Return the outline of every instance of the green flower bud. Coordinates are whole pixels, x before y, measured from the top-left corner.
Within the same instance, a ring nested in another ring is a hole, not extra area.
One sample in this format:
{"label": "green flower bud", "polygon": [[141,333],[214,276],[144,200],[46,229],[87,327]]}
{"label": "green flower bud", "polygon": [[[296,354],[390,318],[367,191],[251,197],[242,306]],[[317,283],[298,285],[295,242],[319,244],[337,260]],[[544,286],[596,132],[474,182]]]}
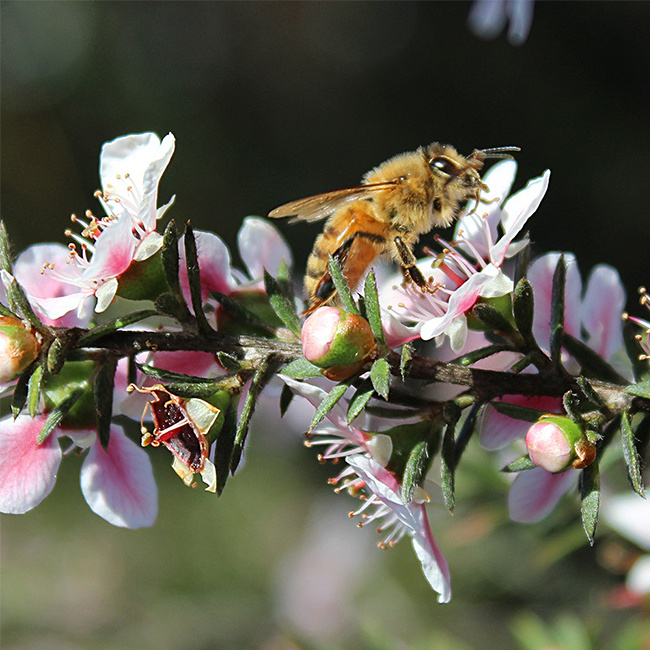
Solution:
{"label": "green flower bud", "polygon": [[336,307],[325,306],[318,309],[305,321],[302,330],[302,344],[305,358],[313,364],[326,370],[325,375],[331,379],[339,381],[350,377],[360,370],[364,363],[376,353],[376,342],[369,323],[360,316],[346,312]]}

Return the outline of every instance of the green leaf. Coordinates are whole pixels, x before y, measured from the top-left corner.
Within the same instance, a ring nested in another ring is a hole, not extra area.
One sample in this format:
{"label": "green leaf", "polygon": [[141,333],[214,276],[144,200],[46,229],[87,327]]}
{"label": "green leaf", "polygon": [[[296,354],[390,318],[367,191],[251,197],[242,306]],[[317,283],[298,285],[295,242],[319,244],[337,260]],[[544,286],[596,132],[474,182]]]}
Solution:
{"label": "green leaf", "polygon": [[280,398],[280,412],[282,418],[284,416],[294,398],[294,394],[287,384],[284,384],[282,390]]}
{"label": "green leaf", "polygon": [[233,298],[220,292],[212,291],[211,295],[220,303],[224,310],[237,320],[247,324],[270,332],[274,329],[266,322],[262,318]]}
{"label": "green leaf", "polygon": [[485,403],[479,402],[475,402],[472,406],[468,414],[464,420],[455,440],[454,449],[454,467],[457,467],[462,456],[471,438],[475,432],[479,415]]}
{"label": "green leaf", "polygon": [[48,415],[45,423],[37,439],[37,444],[43,443],[83,395],[87,389],[80,387],[71,392],[68,397],[55,407]]}
{"label": "green leaf", "polygon": [[391,377],[390,366],[385,358],[379,358],[372,365],[370,374],[370,378],[375,391],[385,399],[388,399],[390,384],[390,375]]}
{"label": "green leaf", "polygon": [[455,363],[464,366],[469,366],[483,359],[503,351],[511,351],[512,347],[506,344],[493,344],[470,352],[451,361],[450,363]]}
{"label": "green leaf", "polygon": [[450,512],[454,512],[455,502],[455,455],[455,441],[454,437],[455,429],[455,423],[449,423],[445,430],[442,441],[441,456],[441,486],[445,505]]}
{"label": "green leaf", "polygon": [[144,374],[161,382],[169,391],[182,397],[193,397],[206,399],[212,395],[218,390],[224,389],[234,393],[240,390],[242,385],[242,380],[238,372],[229,373],[213,378],[204,378],[181,374],[157,368],[143,364],[136,364],[137,368]]}
{"label": "green leaf", "polygon": [[495,408],[500,413],[512,418],[528,422],[535,422],[543,415],[547,413],[547,411],[511,404],[504,402],[498,402],[494,401],[489,403],[491,407]]}
{"label": "green leaf", "polygon": [[349,381],[344,381],[334,386],[323,400],[316,410],[311,421],[309,428],[310,433],[314,428],[332,409],[343,396],[350,385]]}
{"label": "green leaf", "polygon": [[414,349],[413,345],[407,342],[403,345],[401,350],[400,365],[400,372],[402,381],[406,381],[406,377],[409,365],[413,357]]}
{"label": "green leaf", "polygon": [[402,477],[401,496],[403,503],[408,504],[411,502],[415,488],[422,482],[430,464],[430,460],[426,441],[423,440],[415,445],[412,449],[407,460],[405,470]]}
{"label": "green leaf", "polygon": [[294,333],[297,337],[301,336],[302,325],[296,311],[293,295],[288,295],[285,291],[280,283],[265,270],[264,273],[264,282],[269,300],[276,314],[290,331]]}
{"label": "green leaf", "polygon": [[627,413],[623,413],[621,421],[621,440],[623,449],[623,453],[627,469],[628,479],[633,490],[642,497],[645,498],[645,488],[641,471],[641,463],[637,449],[635,436]]}
{"label": "green leaf", "polygon": [[375,275],[372,268],[366,277],[364,292],[364,298],[366,309],[366,317],[377,342],[382,347],[386,348],[386,343],[383,331],[381,317],[381,310],[379,302],[378,293]]}
{"label": "green leaf", "polygon": [[109,334],[143,320],[157,315],[156,310],[143,310],[123,315],[90,330],[78,339],[77,345],[81,347],[87,347],[101,337]]}
{"label": "green leaf", "polygon": [[117,358],[110,358],[107,362],[100,366],[93,384],[94,402],[97,418],[97,427],[99,440],[105,451],[108,447],[112,414],[115,372],[117,365]]}
{"label": "green leaf", "polygon": [[529,457],[527,454],[510,463],[501,469],[502,472],[512,473],[519,472],[532,469],[537,467]]}
{"label": "green leaf", "polygon": [[581,513],[583,526],[591,546],[593,547],[595,531],[597,525],[600,497],[599,474],[599,466],[597,460],[582,471],[580,483],[581,491]]}
{"label": "green leaf", "polygon": [[20,376],[18,379],[13,393],[11,406],[13,418],[15,420],[23,409],[28,397],[29,383],[34,372],[40,366],[37,362],[33,362]]}
{"label": "green leaf", "polygon": [[646,380],[638,382],[639,383],[629,385],[625,387],[625,391],[629,394],[645,398],[650,398],[650,380]]}
{"label": "green leaf", "polygon": [[11,311],[22,314],[23,318],[29,322],[36,330],[42,333],[47,333],[48,329],[34,312],[22,287],[12,275],[10,281],[5,285],[6,295]]}
{"label": "green leaf", "polygon": [[199,330],[206,335],[215,332],[207,320],[203,310],[201,284],[200,272],[197,253],[196,242],[193,230],[189,222],[187,221],[184,240],[188,278],[192,306]]}
{"label": "green leaf", "polygon": [[513,314],[517,328],[527,344],[532,347],[537,347],[532,331],[534,312],[534,299],[532,286],[526,278],[522,278],[516,285],[513,295]]}
{"label": "green leaf", "polygon": [[374,393],[374,389],[372,383],[369,379],[364,379],[358,387],[349,404],[347,414],[347,421],[349,425],[364,409]]}
{"label": "green leaf", "polygon": [[365,407],[365,412],[371,415],[382,418],[398,420],[411,419],[416,415],[425,411],[415,411],[411,409],[399,409],[376,405],[370,405]]}
{"label": "green leaf", "polygon": [[590,377],[597,378],[600,380],[616,383],[625,383],[626,380],[608,363],[597,353],[582,341],[564,332],[562,343],[564,347],[574,358],[580,364],[582,373]]}
{"label": "green leaf", "polygon": [[358,315],[360,314],[342,270],[341,264],[331,255],[329,255],[328,264],[328,269],[334,285],[338,293],[339,298],[345,311]]}
{"label": "green leaf", "polygon": [[163,269],[167,283],[176,297],[184,301],[180,285],[179,266],[178,233],[174,220],[170,220],[165,229],[163,237],[163,243],[161,252]]}
{"label": "green leaf", "polygon": [[45,375],[45,366],[40,363],[34,370],[29,379],[27,401],[28,413],[33,418],[37,414],[41,395],[41,387],[43,379]]}
{"label": "green leaf", "polygon": [[158,315],[170,317],[175,319],[182,323],[184,323],[190,319],[190,313],[186,305],[184,300],[180,301],[172,292],[164,292],[158,295],[154,301],[155,310]]}
{"label": "green leaf", "polygon": [[1,303],[0,304],[0,315],[2,316],[6,316],[12,318],[16,318],[20,320],[20,317],[13,312],[11,310]]}
{"label": "green leaf", "polygon": [[282,362],[270,354],[257,368],[253,377],[250,388],[244,399],[244,403],[239,422],[237,426],[230,464],[230,471],[234,474],[240,462],[253,413],[260,393],[267,383],[275,374]]}
{"label": "green leaf", "polygon": [[566,266],[564,254],[561,254],[554,272],[552,285],[551,304],[550,327],[550,358],[557,367],[561,362],[561,351],[563,343],[564,333],[565,296],[566,276]]}
{"label": "green leaf", "polygon": [[472,309],[472,314],[478,318],[489,330],[501,334],[508,335],[514,333],[514,329],[512,325],[501,312],[490,304],[477,302]]}
{"label": "green leaf", "polygon": [[223,426],[216,441],[215,458],[214,462],[217,475],[217,494],[221,495],[230,474],[230,465],[233,454],[234,445],[237,429],[237,412],[238,396],[234,396],[230,406],[227,410],[225,416]]}
{"label": "green leaf", "polygon": [[0,221],[0,268],[11,274],[12,268],[12,263],[10,249],[10,245],[5,225],[3,221]]}
{"label": "green leaf", "polygon": [[232,372],[238,372],[241,368],[241,362],[235,357],[223,351],[216,352],[216,355],[218,360],[225,370]]}
{"label": "green leaf", "polygon": [[286,365],[281,372],[285,375],[294,379],[306,379],[316,377],[321,377],[322,373],[320,368],[312,364],[303,357],[301,357]]}

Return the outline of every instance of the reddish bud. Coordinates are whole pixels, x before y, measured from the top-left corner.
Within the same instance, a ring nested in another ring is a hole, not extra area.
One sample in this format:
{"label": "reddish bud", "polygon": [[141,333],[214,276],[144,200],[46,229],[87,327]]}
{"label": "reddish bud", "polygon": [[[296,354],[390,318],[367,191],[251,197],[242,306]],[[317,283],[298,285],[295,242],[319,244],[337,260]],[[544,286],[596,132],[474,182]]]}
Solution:
{"label": "reddish bud", "polygon": [[594,445],[589,441],[580,427],[570,419],[564,416],[552,414],[546,414],[530,427],[526,436],[526,444],[530,458],[535,464],[553,473],[558,473],[570,468],[580,469],[588,466],[595,459],[596,453]]}
{"label": "reddish bud", "polygon": [[373,356],[376,350],[376,342],[369,323],[360,316],[346,312],[336,307],[325,306],[318,309],[305,321],[302,330],[302,338],[303,352],[306,359],[316,366],[326,369],[325,375],[334,380],[343,380],[358,372],[366,361]]}
{"label": "reddish bud", "polygon": [[23,372],[38,356],[40,352],[41,344],[30,326],[15,318],[6,316],[0,316],[0,383],[7,383]]}

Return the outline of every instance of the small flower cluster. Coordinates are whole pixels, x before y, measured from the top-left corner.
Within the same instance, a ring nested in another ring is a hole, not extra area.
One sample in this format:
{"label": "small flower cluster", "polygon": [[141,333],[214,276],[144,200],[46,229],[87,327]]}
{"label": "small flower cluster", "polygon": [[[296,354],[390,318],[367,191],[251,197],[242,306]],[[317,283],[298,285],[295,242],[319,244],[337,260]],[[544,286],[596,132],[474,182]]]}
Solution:
{"label": "small flower cluster", "polygon": [[[96,194],[106,215],[72,219],[83,229],[70,246],[39,244],[25,250],[11,265],[5,229],[0,233],[3,293],[0,314],[0,382],[13,414],[0,420],[0,512],[19,514],[38,506],[53,489],[59,464],[71,451],[85,455],[79,481],[90,509],[112,524],[132,528],[153,525],[157,510],[156,486],[146,448],[163,448],[171,454],[172,466],[185,485],[194,486],[198,475],[209,491],[221,494],[244,454],[249,427],[260,399],[274,399],[279,385],[282,414],[293,400],[314,410],[305,444],[319,448],[319,460],[341,466],[330,480],[336,491],[361,499],[361,505],[349,514],[362,526],[375,525],[383,549],[409,537],[426,579],[444,603],[451,599],[450,570],[428,522],[430,501],[440,501],[454,510],[456,473],[472,436],[497,457],[512,481],[508,498],[511,519],[531,523],[547,515],[580,479],[582,520],[588,538],[593,541],[598,511],[600,461],[613,438],[619,436],[627,475],[636,493],[644,494],[641,453],[647,436],[650,409],[648,321],[628,317],[644,331],[636,337],[641,346],[630,360],[625,351],[622,315],[626,296],[616,270],[604,264],[593,269],[584,288],[575,257],[570,253],[547,253],[526,266],[527,237],[520,237],[550,185],[548,171],[509,197],[517,166],[511,159],[498,162],[483,176],[480,195],[460,214],[452,241],[435,238],[438,247],[416,263],[426,287],[370,270],[357,297],[348,285],[340,262],[331,258],[328,270],[336,296],[302,321],[291,272],[292,254],[278,231],[262,218],[246,218],[237,240],[246,272],[233,268],[228,247],[216,234],[157,227],[174,201],[158,206],[158,185],[175,149],[174,137],[146,133],[122,137],[103,146],[100,159],[101,191]],[[140,423],[139,430],[116,424],[114,414]]]}

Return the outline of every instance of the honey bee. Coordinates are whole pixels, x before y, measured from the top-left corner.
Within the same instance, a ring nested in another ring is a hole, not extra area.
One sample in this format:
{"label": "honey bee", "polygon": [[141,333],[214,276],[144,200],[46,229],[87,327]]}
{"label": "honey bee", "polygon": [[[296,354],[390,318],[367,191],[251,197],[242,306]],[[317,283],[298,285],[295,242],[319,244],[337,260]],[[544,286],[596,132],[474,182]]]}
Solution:
{"label": "honey bee", "polygon": [[406,280],[413,282],[425,292],[430,288],[417,266],[413,248],[419,237],[437,227],[450,226],[466,202],[473,199],[478,203],[480,192],[489,189],[482,183],[479,173],[486,158],[510,158],[509,152],[520,150],[516,146],[475,150],[466,158],[449,145],[434,143],[429,146],[395,156],[366,174],[360,186],[328,192],[293,201],[275,209],[268,214],[272,218],[292,217],[292,221],[302,220],[310,222],[328,218],[323,231],[316,240],[308,260],[304,284],[309,300],[308,315],[320,306],[336,301],[336,290],[327,266],[329,254],[339,261],[349,287],[354,290],[374,260],[380,256],[389,257],[400,265]]}

